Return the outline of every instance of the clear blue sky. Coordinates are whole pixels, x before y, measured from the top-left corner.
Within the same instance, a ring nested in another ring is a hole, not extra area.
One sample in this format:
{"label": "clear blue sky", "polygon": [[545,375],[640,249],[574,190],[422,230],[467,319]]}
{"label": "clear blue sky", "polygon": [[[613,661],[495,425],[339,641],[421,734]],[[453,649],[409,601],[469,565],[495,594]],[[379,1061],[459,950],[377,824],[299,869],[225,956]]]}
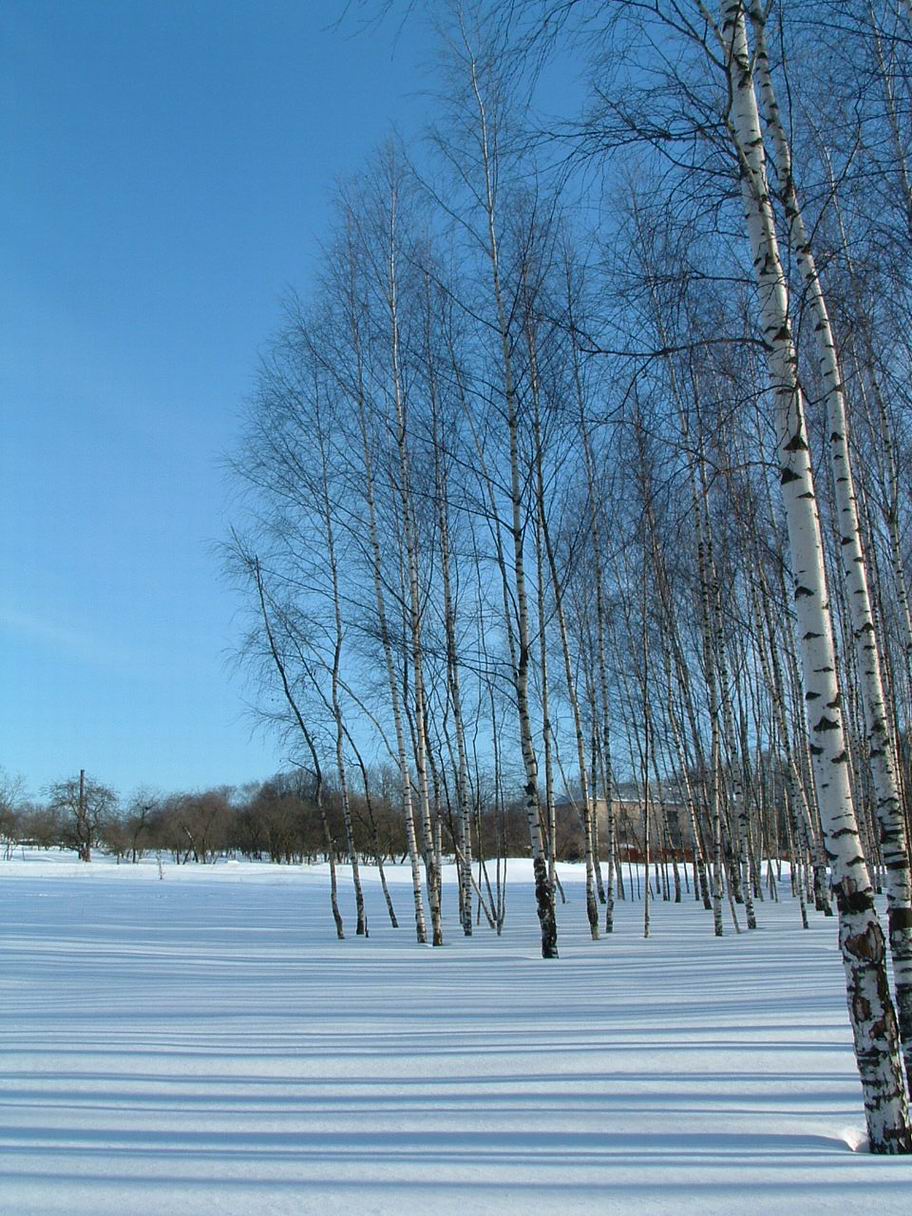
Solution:
{"label": "clear blue sky", "polygon": [[270,738],[251,734],[243,684],[226,659],[238,639],[237,600],[222,582],[212,544],[224,538],[231,516],[228,480],[218,461],[236,442],[241,404],[251,385],[258,350],[278,324],[280,298],[288,285],[305,286],[328,221],[333,180],[354,172],[394,123],[407,135],[421,127],[427,108],[418,95],[433,36],[419,15],[361,33],[356,19],[332,29],[343,0],[4,0],[0,10],[0,333],[2,582],[0,592],[0,766],[24,777],[31,792],[82,767],[127,793],[140,783],[183,789],[264,777],[283,765],[282,751]]}

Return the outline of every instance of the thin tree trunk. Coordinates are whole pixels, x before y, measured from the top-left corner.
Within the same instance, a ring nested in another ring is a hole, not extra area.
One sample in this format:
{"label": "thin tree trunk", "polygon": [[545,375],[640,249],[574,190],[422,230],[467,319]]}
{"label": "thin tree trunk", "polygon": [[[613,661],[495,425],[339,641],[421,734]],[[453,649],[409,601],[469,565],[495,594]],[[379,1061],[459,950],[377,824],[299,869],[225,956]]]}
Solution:
{"label": "thin tree trunk", "polygon": [[364,484],[368,513],[371,565],[378,625],[385,663],[396,737],[397,755],[402,792],[407,845],[411,873],[417,941],[421,944],[427,944],[427,930],[419,867],[410,773],[406,750],[401,704],[383,588],[382,557],[377,519],[373,458],[360,365],[360,340],[356,330],[355,343],[359,356],[359,366],[357,400],[365,475]]}
{"label": "thin tree trunk", "polygon": [[285,662],[274,635],[267,603],[266,592],[258,557],[241,554],[255,580],[263,623],[271,656],[281,682],[285,699],[302,734],[312,759],[315,784],[315,800],[320,818],[330,873],[330,894],[331,908],[338,939],[344,939],[344,926],[338,904],[338,894],[335,849],[326,814],[323,798],[323,774],[313,737],[298,706],[287,672]]}
{"label": "thin tree trunk", "polygon": [[517,614],[518,650],[514,676],[525,779],[525,801],[534,873],[536,904],[541,931],[542,958],[558,958],[554,887],[549,880],[542,833],[537,760],[534,747],[529,692],[530,632],[524,549],[523,489],[519,457],[519,404],[514,384],[511,341],[503,295],[496,223],[495,190],[495,173],[489,141],[487,108],[481,92],[476,61],[471,59],[471,84],[477,107],[480,127],[480,147],[484,180],[484,202],[488,241],[487,255],[490,263],[501,349],[510,458],[511,535],[513,542],[513,567]]}

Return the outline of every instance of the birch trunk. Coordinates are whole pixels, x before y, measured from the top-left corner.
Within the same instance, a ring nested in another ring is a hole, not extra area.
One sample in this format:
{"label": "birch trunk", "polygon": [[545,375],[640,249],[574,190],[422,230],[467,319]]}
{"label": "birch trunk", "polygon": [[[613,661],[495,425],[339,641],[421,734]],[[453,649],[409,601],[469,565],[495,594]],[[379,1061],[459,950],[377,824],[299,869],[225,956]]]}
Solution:
{"label": "birch trunk", "polygon": [[738,157],[745,218],[758,288],[768,368],[777,405],[781,481],[788,530],[804,684],[819,805],[839,914],[839,937],[846,974],[848,1005],[865,1103],[870,1147],[876,1153],[910,1153],[912,1148],[898,1030],[888,985],[883,933],[874,907],[873,892],[862,852],[849,783],[840,693],[837,681],[834,641],[804,409],[791,330],[787,285],[779,251],[767,180],[764,147],[742,0],[723,0],[721,29],[730,86],[729,130]]}
{"label": "birch trunk", "polygon": [[[605,596],[602,526],[596,465],[587,413],[581,353],[575,341],[572,347],[573,384],[578,414],[590,515],[593,573],[595,592],[596,644],[598,683],[601,711],[599,716],[595,696],[592,700],[594,751],[600,750],[602,771],[602,794],[606,809],[607,850],[607,876],[600,896],[605,905],[605,933],[613,932],[615,889],[616,826],[614,809],[610,733],[610,703],[606,638],[607,630]],[[572,266],[568,258],[566,266],[568,322],[572,333],[576,331],[574,316],[574,283]],[[595,855],[596,875],[600,879],[598,848],[596,843]],[[594,799],[597,787],[593,778],[592,794]]]}
{"label": "birch trunk", "polygon": [[401,367],[398,270],[398,195],[393,184],[389,219],[387,261],[387,299],[390,329],[389,335],[396,441],[399,460],[399,491],[405,549],[408,592],[408,625],[413,673],[415,761],[428,899],[431,916],[433,946],[443,946],[439,874],[430,806],[428,770],[421,600],[418,561],[417,529],[412,498],[410,459],[407,442],[406,406]]}
{"label": "birch trunk", "polygon": [[326,439],[320,424],[318,424],[318,442],[320,451],[322,492],[323,500],[322,508],[327,561],[329,565],[333,603],[333,614],[335,633],[331,671],[331,704],[336,733],[336,762],[342,808],[343,822],[356,902],[356,936],[368,936],[367,918],[361,881],[359,859],[355,843],[344,746],[345,729],[340,693],[341,665],[344,635],[332,505],[330,499]]}
{"label": "birch trunk", "polygon": [[755,0],[750,11],[756,39],[756,73],[759,80],[765,117],[773,141],[790,246],[793,250],[814,319],[813,333],[823,385],[841,559],[866,729],[877,819],[886,878],[889,944],[893,963],[895,997],[907,1078],[912,1083],[912,892],[904,814],[894,760],[895,752],[883,684],[879,646],[867,576],[849,443],[845,391],[829,313],[794,180],[790,143],[781,117],[771,73],[763,12]]}
{"label": "birch trunk", "polygon": [[487,254],[491,271],[502,362],[503,387],[509,443],[511,520],[510,530],[513,544],[513,569],[516,600],[518,644],[514,678],[525,780],[525,803],[533,866],[537,912],[540,924],[542,958],[558,958],[554,887],[549,879],[541,823],[537,760],[534,746],[529,693],[529,669],[531,654],[528,597],[525,568],[523,513],[523,484],[519,455],[519,404],[514,382],[511,339],[503,293],[496,219],[496,170],[492,160],[486,104],[481,91],[476,60],[471,58],[471,85],[478,111],[480,152],[483,176],[484,206],[487,231]]}
{"label": "birch trunk", "polygon": [[[582,806],[586,884],[586,905],[591,937],[594,941],[599,939],[599,917],[595,878],[593,825],[594,811],[588,779],[584,731],[577,686],[574,678],[563,592],[546,510],[543,449],[537,352],[537,340],[531,315],[531,301],[526,301],[526,334],[534,418],[535,465],[538,526],[546,553],[564,663],[564,674],[573,718]],[[541,616],[539,627],[544,638],[544,617]]]}
{"label": "birch trunk", "polygon": [[700,587],[702,614],[703,663],[709,703],[711,768],[707,785],[711,818],[712,846],[712,895],[714,935],[723,936],[722,900],[724,883],[723,871],[722,818],[721,717],[712,623],[712,603],[714,594],[710,586],[710,563],[707,559],[707,536],[709,524],[705,517],[705,503],[698,491],[694,470],[691,468],[691,490],[694,518],[697,535],[697,563]]}
{"label": "birch trunk", "polygon": [[397,756],[402,793],[407,846],[411,873],[417,941],[421,944],[427,944],[427,929],[419,866],[410,773],[406,750],[402,711],[383,587],[383,567],[378,525],[371,441],[366,411],[366,404],[359,371],[359,382],[357,400],[365,476],[365,496],[367,502],[372,575],[378,624],[384,656],[397,745]]}
{"label": "birch trunk", "polygon": [[436,370],[431,350],[429,318],[426,339],[429,387],[432,407],[436,493],[447,667],[447,695],[452,712],[457,752],[457,770],[456,774],[458,865],[460,892],[459,906],[464,935],[471,936],[473,916],[472,889],[472,834],[469,778],[457,637],[456,599],[452,582],[452,550],[450,534],[449,481],[443,438],[440,432]]}
{"label": "birch trunk", "polygon": [[373,851],[391,926],[398,929],[398,921],[386,878],[384,860],[384,852],[381,846],[374,810],[368,770],[361,753],[347,729],[346,735],[354,753],[361,773],[366,811],[373,847]]}
{"label": "birch trunk", "polygon": [[546,842],[549,883],[556,885],[556,839],[557,829],[554,784],[553,740],[550,705],[550,674],[547,642],[545,588],[545,566],[541,514],[540,510],[536,513],[535,528],[536,576],[537,601],[539,624],[539,677],[542,720],[542,748],[544,764],[544,795],[543,816],[546,827]]}

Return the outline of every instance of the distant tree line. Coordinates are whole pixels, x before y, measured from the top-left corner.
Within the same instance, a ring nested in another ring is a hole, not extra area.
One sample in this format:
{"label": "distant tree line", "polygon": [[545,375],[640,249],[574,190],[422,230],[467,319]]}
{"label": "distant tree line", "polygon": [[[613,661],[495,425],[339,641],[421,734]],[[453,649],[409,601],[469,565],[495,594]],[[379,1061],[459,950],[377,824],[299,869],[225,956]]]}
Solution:
{"label": "distant tree line", "polygon": [[[91,777],[72,777],[52,785],[41,800],[27,799],[13,783],[0,785],[0,851],[9,859],[17,847],[70,850],[87,863],[96,851],[130,864],[160,853],[176,864],[208,864],[227,857],[280,864],[312,864],[329,860],[312,777],[303,773],[281,773],[266,781],[238,788],[226,786],[187,793],[160,794],[142,791],[125,801],[112,788]],[[402,795],[393,769],[374,772],[369,795],[354,789],[349,794],[357,856],[369,864],[405,862],[409,853],[402,809]],[[529,841],[520,788],[508,800],[490,799],[474,807],[473,824],[477,861],[529,856]],[[576,863],[584,858],[585,843],[578,805],[569,798],[558,807],[557,858]],[[695,852],[674,816],[657,801],[649,811],[658,840],[664,823],[668,834],[660,853],[669,863],[692,864]],[[644,856],[643,804],[631,800],[617,806],[620,857],[637,862]],[[323,797],[333,860],[350,863],[340,791],[331,785]],[[441,856],[454,857],[459,834],[445,816],[441,819]],[[602,861],[607,860],[607,845],[602,845]]]}

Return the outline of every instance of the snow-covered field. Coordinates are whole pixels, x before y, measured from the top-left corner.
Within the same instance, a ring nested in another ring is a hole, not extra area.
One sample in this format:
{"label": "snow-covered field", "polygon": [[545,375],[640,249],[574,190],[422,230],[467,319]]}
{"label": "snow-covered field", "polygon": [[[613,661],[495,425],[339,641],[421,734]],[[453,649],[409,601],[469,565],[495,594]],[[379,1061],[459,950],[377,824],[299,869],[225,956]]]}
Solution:
{"label": "snow-covered field", "polygon": [[[654,906],[653,937],[642,940],[639,903],[619,904],[616,935],[594,944],[587,940],[581,870],[562,867],[569,904],[560,910],[560,961],[541,961],[527,868],[512,862],[507,929],[501,941],[483,929],[469,942],[457,934],[452,877],[448,881],[449,942],[441,951],[415,945],[404,873],[393,875],[401,929],[389,928],[378,883],[367,871],[371,940],[334,940],[324,871],[241,864],[198,867],[121,866],[19,855],[0,864],[0,1212],[5,1216],[266,1216],[343,1213],[523,1213],[762,1214],[852,1212],[894,1216],[912,1211],[912,1161],[853,1152],[864,1130],[832,923],[816,918],[804,934],[792,903],[760,905],[761,930],[714,940],[709,916],[693,903]],[[344,906],[353,933],[348,886]]]}

